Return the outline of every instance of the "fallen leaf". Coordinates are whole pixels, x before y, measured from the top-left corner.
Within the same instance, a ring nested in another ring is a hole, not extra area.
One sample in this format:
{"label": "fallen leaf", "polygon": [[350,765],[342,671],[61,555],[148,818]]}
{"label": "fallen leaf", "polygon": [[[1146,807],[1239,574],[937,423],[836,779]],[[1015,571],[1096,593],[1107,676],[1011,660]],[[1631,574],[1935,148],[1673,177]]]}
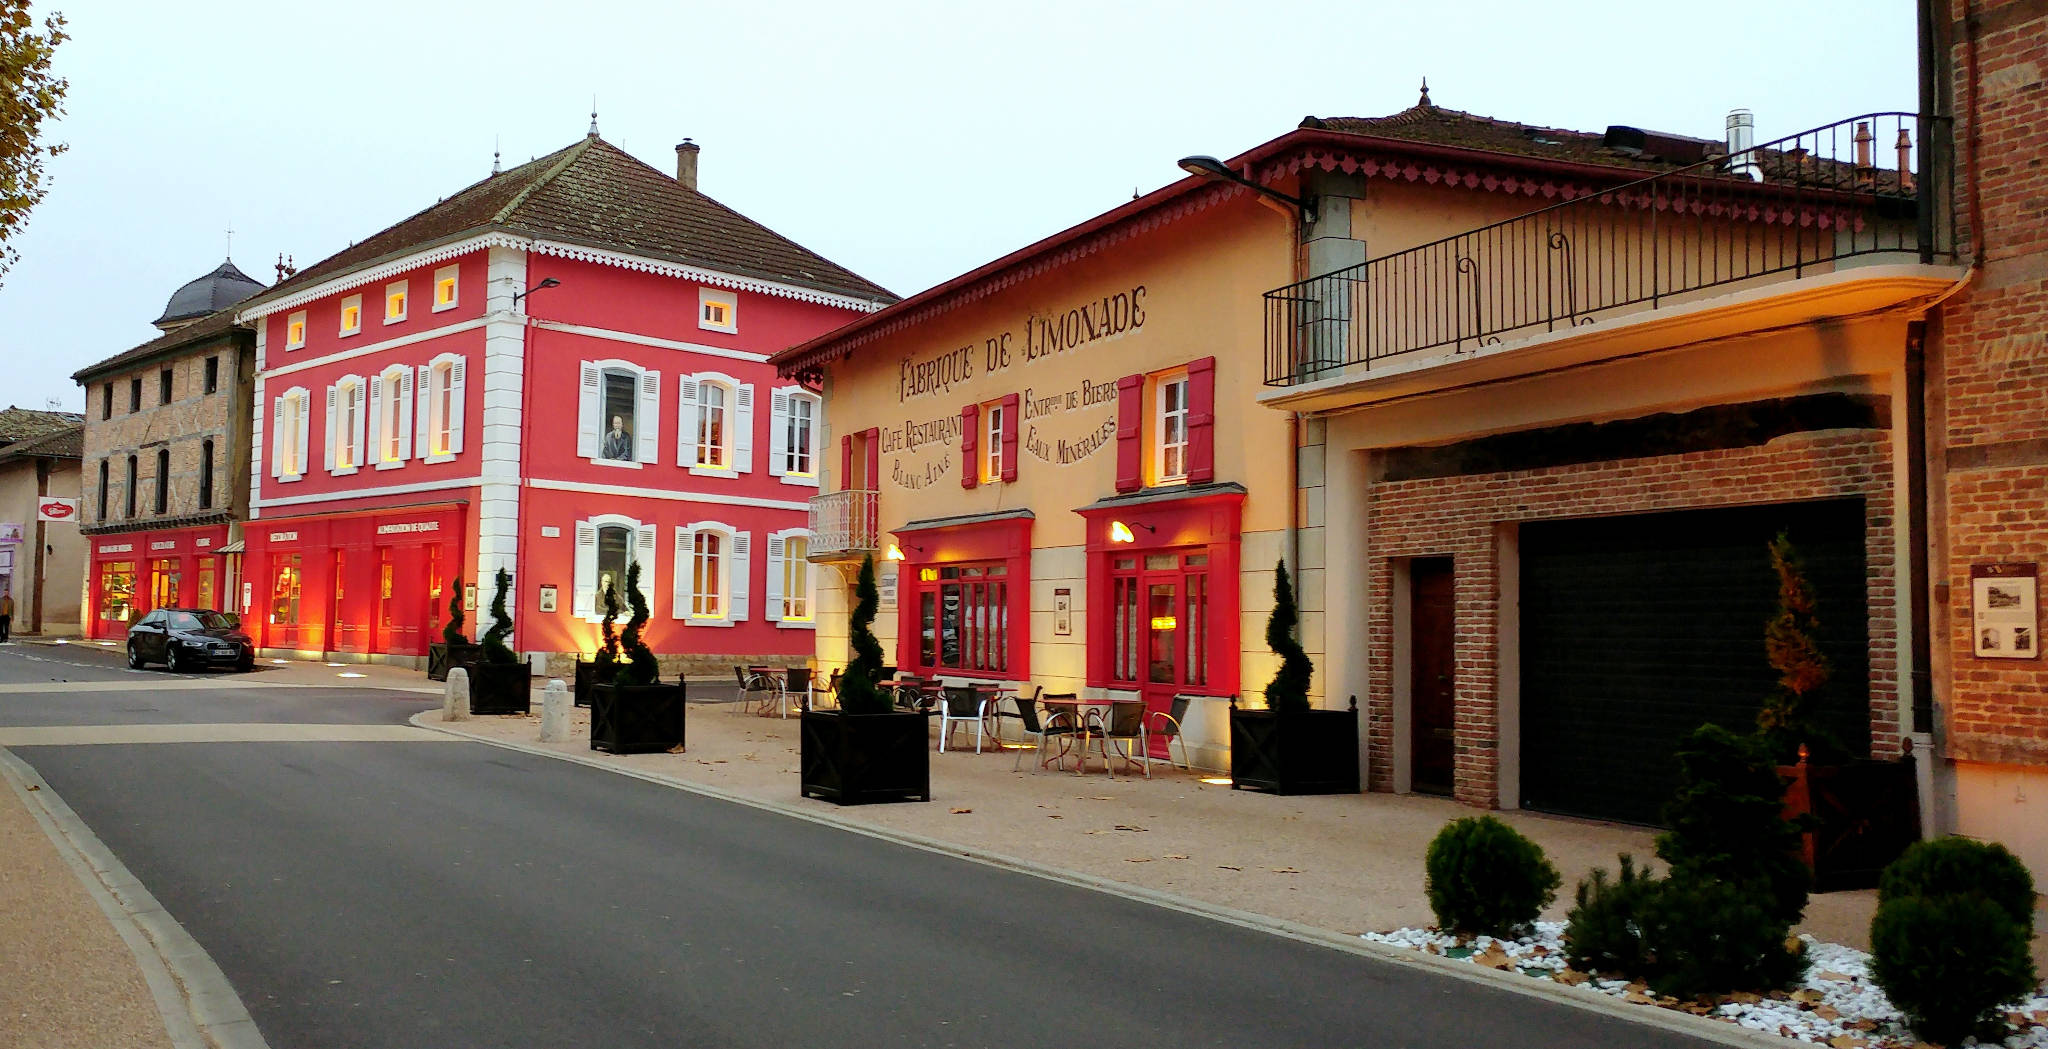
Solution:
{"label": "fallen leaf", "polygon": [[1186,854],[1168,854],[1163,858],[1171,860],[1185,860],[1189,858]]}
{"label": "fallen leaf", "polygon": [[1840,1034],[1829,1040],[1827,1044],[1834,1049],[1861,1049],[1868,1045],[1867,1041],[1847,1034]]}
{"label": "fallen leaf", "polygon": [[1496,943],[1489,946],[1485,951],[1473,956],[1472,960],[1481,966],[1501,970],[1508,969],[1512,964],[1511,960],[1504,950]]}
{"label": "fallen leaf", "polygon": [[29,784],[26,789],[29,791],[37,791],[41,789],[39,785],[33,784]]}
{"label": "fallen leaf", "polygon": [[1063,815],[1059,814],[1047,814],[1047,818],[1056,819],[1064,819]]}
{"label": "fallen leaf", "polygon": [[685,752],[685,747],[681,745],[670,748],[666,753],[675,754],[680,754]]}
{"label": "fallen leaf", "polygon": [[1830,970],[1825,970],[1815,974],[1815,979],[1837,982],[1853,982],[1855,978],[1850,975]]}
{"label": "fallen leaf", "polygon": [[1656,999],[1644,993],[1632,989],[1627,991],[1624,997],[1626,1001],[1636,1004],[1644,1004],[1646,1005],[1655,1004]]}
{"label": "fallen leaf", "polygon": [[1113,829],[1120,831],[1135,832],[1147,832],[1146,828],[1132,825],[1116,824]]}
{"label": "fallen leaf", "polygon": [[1127,862],[1138,863],[1147,863],[1153,861],[1151,857],[1144,857],[1142,858],[1127,858]]}
{"label": "fallen leaf", "polygon": [[1681,1008],[1692,1015],[1700,1016],[1704,1016],[1708,1015],[1714,1011],[1713,1007],[1697,1003],[1688,1003]]}
{"label": "fallen leaf", "polygon": [[1636,981],[1626,985],[1626,990],[1631,993],[1638,994],[1643,994],[1647,992],[1647,986],[1645,982],[1641,981]]}
{"label": "fallen leaf", "polygon": [[1569,986],[1577,986],[1585,983],[1592,978],[1586,973],[1570,969],[1557,971],[1552,977],[1553,981]]}
{"label": "fallen leaf", "polygon": [[1223,865],[1219,865],[1217,869],[1236,871],[1241,872],[1242,868],[1234,866]]}
{"label": "fallen leaf", "polygon": [[1813,1012],[1819,1018],[1830,1021],[1840,1020],[1842,1014],[1834,1007],[1824,1002],[1814,1006]]}
{"label": "fallen leaf", "polygon": [[1880,1025],[1877,1020],[1866,1018],[1858,1019],[1844,1022],[1843,1026],[1854,1030],[1867,1031],[1876,1031]]}
{"label": "fallen leaf", "polygon": [[1801,988],[1791,992],[1790,1000],[1801,1004],[1808,1005],[1824,1002],[1825,998],[1824,994],[1817,990],[1809,988]]}
{"label": "fallen leaf", "polygon": [[973,812],[973,808],[953,808],[949,810],[949,814],[969,814]]}
{"label": "fallen leaf", "polygon": [[1757,1004],[1763,1000],[1763,996],[1753,992],[1740,991],[1731,993],[1728,997],[1730,1001],[1741,1004]]}
{"label": "fallen leaf", "polygon": [[1291,867],[1285,867],[1281,868],[1269,868],[1273,873],[1280,874],[1296,874],[1303,873],[1299,870]]}

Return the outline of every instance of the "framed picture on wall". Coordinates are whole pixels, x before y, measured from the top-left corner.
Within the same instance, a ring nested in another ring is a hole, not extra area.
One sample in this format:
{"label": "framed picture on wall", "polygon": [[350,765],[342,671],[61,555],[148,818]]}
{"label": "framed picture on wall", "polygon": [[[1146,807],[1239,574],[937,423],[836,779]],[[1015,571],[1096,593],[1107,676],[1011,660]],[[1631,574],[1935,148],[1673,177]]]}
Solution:
{"label": "framed picture on wall", "polygon": [[1974,653],[1980,659],[2040,659],[2040,637],[2038,607],[2038,565],[2033,562],[1972,565],[1972,629]]}
{"label": "framed picture on wall", "polygon": [[556,611],[557,601],[557,587],[553,585],[542,585],[539,589],[539,611],[543,613],[552,613]]}
{"label": "framed picture on wall", "polygon": [[1071,636],[1071,589],[1061,588],[1054,591],[1054,634],[1058,636]]}

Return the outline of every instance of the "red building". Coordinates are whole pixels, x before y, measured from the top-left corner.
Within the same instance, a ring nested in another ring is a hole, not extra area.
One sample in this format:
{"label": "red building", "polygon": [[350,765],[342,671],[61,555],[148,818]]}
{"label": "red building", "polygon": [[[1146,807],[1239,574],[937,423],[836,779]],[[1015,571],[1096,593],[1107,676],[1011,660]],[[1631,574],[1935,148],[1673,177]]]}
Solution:
{"label": "red building", "polygon": [[244,611],[261,648],[277,654],[403,662],[421,659],[443,623],[454,579],[465,584],[468,630],[477,631],[498,569],[511,572],[516,649],[563,661],[596,649],[601,588],[638,562],[652,617],[645,636],[673,672],[713,671],[742,660],[806,656],[812,648],[806,497],[816,490],[822,415],[817,394],[776,378],[767,355],[894,301],[885,290],[728,209],[696,190],[696,145],[678,146],[677,177],[670,178],[595,136],[480,182],[253,297],[238,313],[256,332],[257,375]]}

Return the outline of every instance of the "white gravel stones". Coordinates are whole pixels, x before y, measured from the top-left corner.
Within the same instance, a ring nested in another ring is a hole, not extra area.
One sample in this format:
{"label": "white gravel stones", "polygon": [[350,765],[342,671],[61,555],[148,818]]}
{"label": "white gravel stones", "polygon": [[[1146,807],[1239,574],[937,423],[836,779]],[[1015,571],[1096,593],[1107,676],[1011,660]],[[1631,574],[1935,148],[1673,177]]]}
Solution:
{"label": "white gravel stones", "polygon": [[[1530,977],[1556,979],[1591,993],[1607,994],[1641,1004],[1685,1009],[1759,1031],[1776,1033],[1798,1041],[1826,1044],[1837,1049],[1906,1049],[1921,1044],[1906,1027],[1898,1011],[1869,977],[1869,954],[1802,935],[1812,964],[1800,985],[1790,992],[1771,996],[1737,995],[1710,1008],[1653,997],[1641,985],[1567,972],[1562,922],[1536,922],[1529,936],[1509,941],[1486,936],[1462,938],[1430,929],[1407,928],[1361,935],[1365,940],[1461,959],[1491,968],[1518,971]],[[2008,1049],[2048,1049],[2048,988],[2028,1000],[2007,1007],[2022,1022],[2002,1044]]]}

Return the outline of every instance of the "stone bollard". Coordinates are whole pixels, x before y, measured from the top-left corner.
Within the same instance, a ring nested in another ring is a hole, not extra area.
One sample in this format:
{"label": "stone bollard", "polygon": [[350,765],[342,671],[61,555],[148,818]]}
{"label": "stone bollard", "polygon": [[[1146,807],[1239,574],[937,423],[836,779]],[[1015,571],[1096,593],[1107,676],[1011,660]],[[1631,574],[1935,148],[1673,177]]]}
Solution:
{"label": "stone bollard", "polygon": [[467,720],[470,716],[470,684],[467,669],[462,667],[456,667],[449,670],[446,685],[444,703],[444,721]]}
{"label": "stone bollard", "polygon": [[549,679],[543,691],[540,739],[542,743],[565,742],[569,737],[570,713],[572,706],[572,696],[562,679]]}

